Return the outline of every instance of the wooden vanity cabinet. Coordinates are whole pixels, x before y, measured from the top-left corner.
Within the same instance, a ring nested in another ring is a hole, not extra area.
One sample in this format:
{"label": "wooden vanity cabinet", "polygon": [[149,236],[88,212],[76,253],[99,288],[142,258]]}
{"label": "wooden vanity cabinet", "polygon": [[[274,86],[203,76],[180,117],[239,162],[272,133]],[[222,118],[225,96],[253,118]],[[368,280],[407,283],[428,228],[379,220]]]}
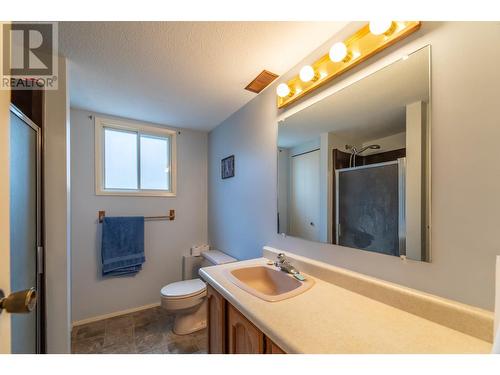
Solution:
{"label": "wooden vanity cabinet", "polygon": [[226,301],[214,288],[207,284],[207,317],[208,333],[208,353],[213,354],[222,354],[226,353]]}
{"label": "wooden vanity cabinet", "polygon": [[286,354],[283,350],[270,339],[267,337],[265,337],[265,345],[266,351],[265,349],[265,354]]}
{"label": "wooden vanity cabinet", "polygon": [[228,354],[264,354],[264,334],[247,319],[235,308],[230,304],[228,304],[228,317],[227,321],[228,341]]}
{"label": "wooden vanity cabinet", "polygon": [[207,289],[207,307],[208,337],[208,354],[287,354],[267,337],[239,311],[212,287],[208,284]]}

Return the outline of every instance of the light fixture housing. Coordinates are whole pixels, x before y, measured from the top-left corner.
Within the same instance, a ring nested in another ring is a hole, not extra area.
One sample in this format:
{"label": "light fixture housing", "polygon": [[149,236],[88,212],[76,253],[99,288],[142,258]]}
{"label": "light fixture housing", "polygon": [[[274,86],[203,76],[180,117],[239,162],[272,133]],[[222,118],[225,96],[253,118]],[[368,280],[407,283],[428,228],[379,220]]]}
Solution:
{"label": "light fixture housing", "polygon": [[378,21],[370,21],[369,24],[369,28],[370,32],[374,35],[390,35],[395,29],[396,25],[394,21],[380,20]]}
{"label": "light fixture housing", "polygon": [[276,91],[278,96],[282,98],[286,97],[290,95],[291,91],[289,87],[286,83],[282,83],[278,85]]}
{"label": "light fixture housing", "polygon": [[[370,25],[367,23],[352,35],[343,40],[343,42],[347,48],[347,53],[342,63],[337,63],[333,62],[328,52],[310,65],[318,78],[307,82],[303,81],[299,74],[283,83],[286,84],[277,88],[277,108],[283,108],[295,102],[322,86],[330,82],[334,79],[388,47],[405,38],[419,29],[421,25],[421,21],[391,21],[390,26],[381,27],[381,29],[387,29],[383,35],[379,36],[373,34],[370,30]],[[339,56],[344,54],[342,47],[335,47],[339,49]],[[372,25],[375,32],[381,32],[375,27],[378,25]],[[338,59],[333,52],[334,59]]]}
{"label": "light fixture housing", "polygon": [[313,67],[309,65],[305,65],[307,66],[302,67],[299,74],[300,79],[304,82],[308,82],[317,78],[317,74],[315,72]]}
{"label": "light fixture housing", "polygon": [[336,62],[347,61],[350,59],[350,55],[347,47],[345,43],[341,42],[336,42],[338,43],[333,44],[329,52],[329,56],[331,61]]}

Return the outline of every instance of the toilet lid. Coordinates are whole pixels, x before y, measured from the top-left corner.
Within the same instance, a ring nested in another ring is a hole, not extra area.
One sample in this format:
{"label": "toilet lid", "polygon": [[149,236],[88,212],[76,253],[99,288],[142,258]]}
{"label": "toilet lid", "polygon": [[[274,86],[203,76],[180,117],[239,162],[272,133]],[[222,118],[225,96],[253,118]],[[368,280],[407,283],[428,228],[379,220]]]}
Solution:
{"label": "toilet lid", "polygon": [[229,263],[235,262],[238,260],[218,250],[208,250],[210,251],[202,252],[201,254],[204,258],[208,260],[211,264],[216,265],[224,264]]}
{"label": "toilet lid", "polygon": [[186,280],[172,283],[165,286],[161,289],[161,294],[165,297],[180,298],[184,298],[196,295],[201,293],[206,290],[206,285],[201,279],[197,278],[198,279]]}

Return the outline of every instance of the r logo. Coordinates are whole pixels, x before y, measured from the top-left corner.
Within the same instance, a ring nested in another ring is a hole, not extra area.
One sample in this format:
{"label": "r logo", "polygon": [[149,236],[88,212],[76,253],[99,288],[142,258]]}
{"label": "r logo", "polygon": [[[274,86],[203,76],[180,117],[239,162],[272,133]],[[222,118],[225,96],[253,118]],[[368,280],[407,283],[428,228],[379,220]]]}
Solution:
{"label": "r logo", "polygon": [[10,53],[4,53],[3,70],[3,75],[18,76],[32,76],[30,75],[42,76],[53,75],[53,24],[49,23],[14,23],[3,25],[4,46],[10,46]]}
{"label": "r logo", "polygon": [[57,80],[57,23],[49,22],[14,22],[10,24],[2,24],[2,31],[3,47],[2,56],[2,88],[7,87],[21,89],[29,89],[25,82],[36,82],[38,87],[41,85],[47,89],[53,86],[48,84]]}

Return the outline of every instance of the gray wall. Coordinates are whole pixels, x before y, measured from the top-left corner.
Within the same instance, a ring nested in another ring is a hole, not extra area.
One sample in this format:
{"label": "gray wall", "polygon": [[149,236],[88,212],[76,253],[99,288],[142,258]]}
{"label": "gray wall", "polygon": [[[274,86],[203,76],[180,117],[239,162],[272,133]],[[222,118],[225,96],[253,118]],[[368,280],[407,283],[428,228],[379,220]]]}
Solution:
{"label": "gray wall", "polygon": [[[71,109],[71,134],[72,184],[71,200],[72,210],[72,298],[73,321],[77,321],[159,302],[161,288],[168,283],[181,280],[182,255],[187,254],[192,245],[207,243],[207,133],[183,129],[177,139],[177,197],[140,197],[96,196],[94,186],[94,121],[89,119],[89,115],[97,115],[87,111]],[[147,216],[166,215],[169,209],[176,209],[176,219],[172,221],[151,221],[145,223],[145,245],[146,261],[142,270],[135,277],[101,278],[99,264],[99,247],[100,235],[97,216],[99,210],[105,210],[108,215],[142,215]]]}
{"label": "gray wall", "polygon": [[[500,254],[498,231],[500,204],[500,167],[497,144],[500,137],[499,119],[500,49],[490,47],[497,44],[500,37],[499,23],[436,23],[426,22],[417,33],[359,66],[310,98],[288,109],[286,114],[313,102],[319,97],[335,91],[398,58],[428,44],[432,44],[432,115],[431,120],[432,156],[432,263],[402,261],[398,258],[336,246],[309,242],[293,238],[283,238],[276,233],[276,151],[277,119],[281,114],[276,110],[275,83],[212,131],[209,136],[209,236],[211,245],[238,258],[245,259],[260,256],[262,245],[269,245],[397,283],[484,308],[494,309],[494,276],[495,254]],[[220,179],[220,159],[235,153],[236,177],[225,180]],[[325,53],[334,39],[320,49]],[[299,71],[300,64],[286,76]],[[310,62],[311,56],[301,63]]]}
{"label": "gray wall", "polygon": [[45,91],[44,146],[44,207],[46,294],[47,353],[70,353],[71,301],[71,265],[70,240],[71,236],[70,219],[70,154],[69,94],[67,84],[67,74],[66,59],[60,56],[58,71],[58,90],[49,90]]}

